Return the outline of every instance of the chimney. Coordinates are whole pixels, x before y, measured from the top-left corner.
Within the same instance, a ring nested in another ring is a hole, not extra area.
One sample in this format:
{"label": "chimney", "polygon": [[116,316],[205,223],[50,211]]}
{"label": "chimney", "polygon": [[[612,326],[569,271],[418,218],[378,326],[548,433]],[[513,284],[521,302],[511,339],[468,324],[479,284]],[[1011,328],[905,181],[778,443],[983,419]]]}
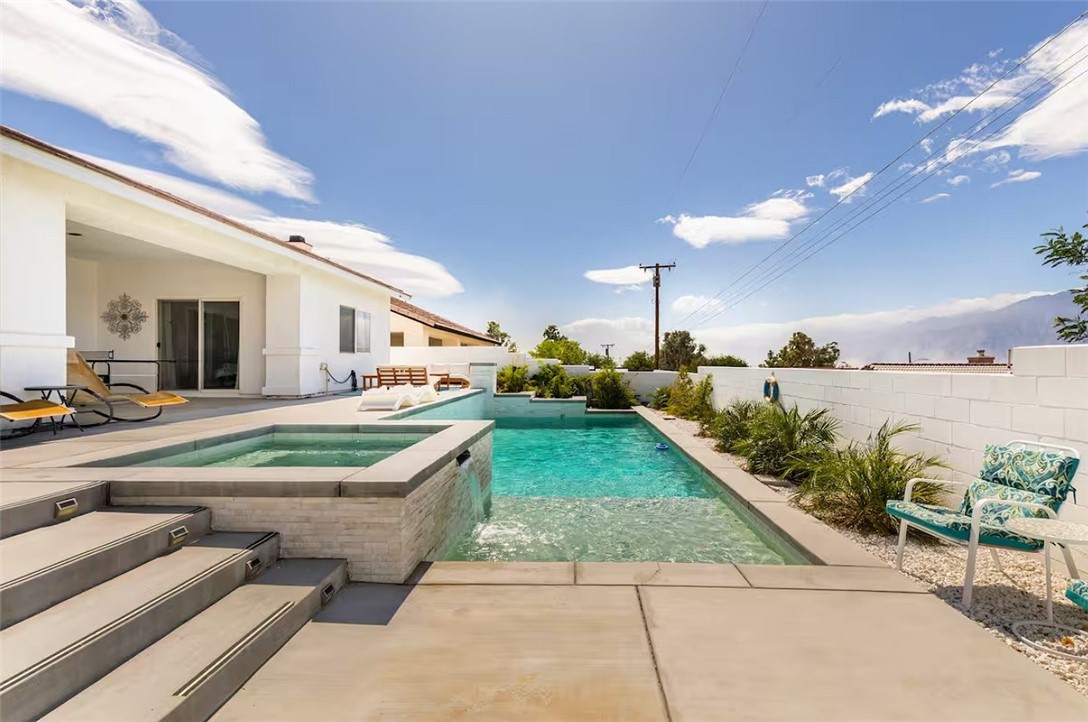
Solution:
{"label": "chimney", "polygon": [[303,236],[299,235],[289,235],[288,244],[294,247],[301,248],[307,251],[312,251],[313,249],[312,245],[307,242]]}
{"label": "chimney", "polygon": [[977,356],[969,356],[967,359],[968,364],[973,365],[992,365],[996,358],[992,355],[986,355],[985,349],[977,349]]}

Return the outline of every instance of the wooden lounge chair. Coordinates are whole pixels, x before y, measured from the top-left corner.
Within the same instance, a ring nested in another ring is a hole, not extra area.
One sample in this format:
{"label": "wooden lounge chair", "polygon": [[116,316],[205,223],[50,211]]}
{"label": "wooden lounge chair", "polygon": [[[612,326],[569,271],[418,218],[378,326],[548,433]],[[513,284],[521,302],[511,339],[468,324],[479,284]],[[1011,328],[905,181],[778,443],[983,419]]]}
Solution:
{"label": "wooden lounge chair", "polygon": [[76,410],[67,406],[43,399],[25,401],[11,394],[0,391],[0,396],[13,402],[0,405],[0,418],[14,423],[30,421],[29,425],[11,426],[1,438],[7,439],[29,434],[36,430],[44,418],[54,420],[53,429],[55,434],[57,426],[54,419],[74,414]]}
{"label": "wooden lounge chair", "polygon": [[[69,348],[67,358],[67,384],[84,387],[69,398],[69,402],[80,411],[85,410],[104,418],[103,424],[112,421],[129,421],[134,422],[151,420],[160,416],[164,407],[188,403],[188,399],[168,391],[149,392],[136,384],[117,382],[106,384],[77,351]],[[134,418],[116,413],[119,408],[123,409],[130,404],[142,409],[155,410],[151,415],[139,415]],[[140,393],[117,393],[113,389],[117,387],[134,389]]]}
{"label": "wooden lounge chair", "polygon": [[432,378],[425,366],[378,366],[376,370],[378,378],[378,385],[384,387],[391,387],[404,385],[419,386],[436,386],[440,379]]}

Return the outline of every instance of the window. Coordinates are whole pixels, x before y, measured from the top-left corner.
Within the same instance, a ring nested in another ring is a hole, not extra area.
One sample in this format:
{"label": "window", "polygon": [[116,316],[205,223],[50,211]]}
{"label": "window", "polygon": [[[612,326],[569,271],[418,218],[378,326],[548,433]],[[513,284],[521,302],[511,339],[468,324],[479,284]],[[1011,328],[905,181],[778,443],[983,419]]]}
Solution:
{"label": "window", "polygon": [[390,337],[390,343],[391,347],[404,347],[404,332],[391,332]]}
{"label": "window", "polygon": [[438,347],[443,346],[443,342],[441,338],[428,337],[428,346],[433,347]]}
{"label": "window", "polygon": [[371,316],[370,312],[358,311],[351,307],[339,306],[339,321],[340,353],[369,353],[371,349]]}

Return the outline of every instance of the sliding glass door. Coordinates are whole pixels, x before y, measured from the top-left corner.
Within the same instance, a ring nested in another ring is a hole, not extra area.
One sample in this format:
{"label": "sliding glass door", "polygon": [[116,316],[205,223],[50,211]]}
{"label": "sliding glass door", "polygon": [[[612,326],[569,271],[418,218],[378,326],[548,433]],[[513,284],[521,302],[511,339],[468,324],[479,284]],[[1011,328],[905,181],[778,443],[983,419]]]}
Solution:
{"label": "sliding glass door", "polygon": [[159,316],[158,357],[161,363],[163,388],[183,390],[233,390],[239,388],[238,368],[240,333],[240,305],[238,301],[162,300],[158,302]]}

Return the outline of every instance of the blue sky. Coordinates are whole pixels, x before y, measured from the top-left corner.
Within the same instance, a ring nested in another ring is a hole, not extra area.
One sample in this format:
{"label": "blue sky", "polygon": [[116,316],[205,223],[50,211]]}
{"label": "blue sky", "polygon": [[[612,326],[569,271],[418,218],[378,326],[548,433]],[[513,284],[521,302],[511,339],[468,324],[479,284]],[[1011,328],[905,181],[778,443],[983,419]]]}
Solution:
{"label": "blue sky", "polygon": [[[474,327],[496,318],[526,346],[534,343],[544,325],[557,322],[588,344],[618,340],[622,351],[647,346],[653,292],[624,274],[592,274],[622,283],[591,282],[584,274],[662,260],[679,264],[663,283],[663,326],[671,328],[696,308],[703,317],[719,309],[705,301],[846,194],[841,187],[879,169],[944,119],[941,103],[972,95],[1086,9],[1076,3],[769,3],[682,184],[683,170],[761,8],[759,3],[462,3],[152,2],[127,0],[8,12],[4,24],[2,123],[84,154],[179,178],[219,190],[189,186],[196,201],[229,203],[283,235],[296,227],[327,251],[413,290],[418,303]],[[1088,205],[1088,84],[1078,81],[1059,93],[1051,86],[1031,99],[1047,101],[1045,116],[1005,136],[1005,145],[972,151],[805,264],[694,329],[715,351],[727,351],[728,328],[785,323],[805,318],[933,308],[935,313],[994,306],[1029,292],[1067,288],[1071,278],[1040,266],[1031,248],[1045,229],[1082,225]],[[1008,96],[1069,58],[1065,70],[1082,58],[1088,24],[1065,35]],[[934,134],[935,157],[993,108],[979,107]],[[832,213],[855,211],[898,171],[895,166]],[[903,161],[925,163],[926,153],[917,147]],[[302,221],[364,224],[370,231]]]}

